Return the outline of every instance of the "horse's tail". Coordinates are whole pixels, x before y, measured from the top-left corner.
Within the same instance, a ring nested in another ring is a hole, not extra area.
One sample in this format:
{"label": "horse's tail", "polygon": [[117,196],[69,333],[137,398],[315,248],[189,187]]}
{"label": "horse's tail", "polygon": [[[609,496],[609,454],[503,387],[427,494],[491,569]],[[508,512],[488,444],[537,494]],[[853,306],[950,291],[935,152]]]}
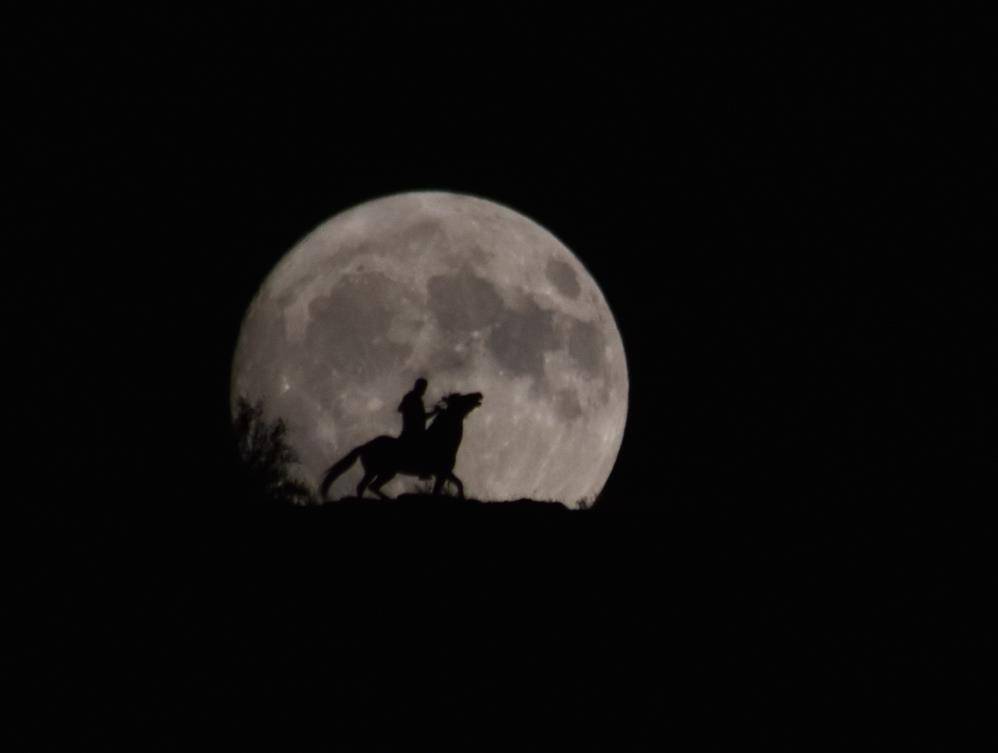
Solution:
{"label": "horse's tail", "polygon": [[361,454],[366,449],[367,443],[352,450],[343,458],[334,464],[325,472],[320,485],[320,499],[325,499],[329,489],[333,482],[353,465]]}

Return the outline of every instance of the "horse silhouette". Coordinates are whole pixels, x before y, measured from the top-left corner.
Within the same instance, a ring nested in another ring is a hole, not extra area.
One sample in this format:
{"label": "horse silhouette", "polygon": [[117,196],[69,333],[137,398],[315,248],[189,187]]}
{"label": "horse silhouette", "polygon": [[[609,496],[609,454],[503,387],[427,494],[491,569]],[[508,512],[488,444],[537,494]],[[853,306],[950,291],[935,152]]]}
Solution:
{"label": "horse silhouette", "polygon": [[325,472],[320,487],[320,497],[325,500],[331,484],[351,467],[359,457],[365,473],[357,487],[357,497],[362,497],[368,488],[383,499],[389,499],[380,488],[399,474],[417,476],[421,478],[435,477],[433,495],[439,495],[448,479],[457,486],[459,497],[464,498],[463,482],[453,473],[457,452],[463,436],[463,420],[473,410],[481,405],[483,397],[480,392],[466,394],[453,393],[442,399],[443,408],[417,443],[406,442],[396,437],[382,435],[352,450]]}

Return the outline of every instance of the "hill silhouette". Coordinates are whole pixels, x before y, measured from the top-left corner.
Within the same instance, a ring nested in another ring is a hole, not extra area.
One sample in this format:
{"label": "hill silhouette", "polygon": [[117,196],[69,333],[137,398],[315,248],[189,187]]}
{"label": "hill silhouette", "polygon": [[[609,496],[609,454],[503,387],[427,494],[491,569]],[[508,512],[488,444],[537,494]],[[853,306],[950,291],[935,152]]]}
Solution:
{"label": "hill silhouette", "polygon": [[[50,730],[54,714],[80,744],[101,747],[112,734],[148,741],[147,749],[176,749],[187,739],[308,749],[399,750],[398,739],[440,739],[474,750],[512,750],[528,739],[539,749],[644,750],[676,738],[690,749],[735,749],[742,740],[763,745],[778,736],[791,748],[811,749],[817,729],[825,749],[846,749],[874,721],[884,730],[873,744],[950,735],[950,727],[924,711],[943,686],[952,695],[950,665],[975,666],[993,638],[971,605],[988,603],[955,591],[939,560],[986,572],[986,562],[965,561],[994,536],[990,526],[959,538],[963,557],[943,547],[946,516],[903,514],[814,496],[651,498],[659,512],[632,514],[626,497],[609,496],[585,513],[534,500],[493,503],[416,494],[387,500],[349,498],[323,505],[276,504],[236,493],[223,501],[199,496],[200,508],[136,492],[132,506],[101,515],[85,505],[65,505],[59,515],[36,511],[20,553],[33,566],[18,573],[8,603],[15,635],[8,643],[5,670],[17,693],[11,715],[22,722],[10,749],[29,749]],[[980,715],[989,696],[966,687],[967,710]]]}
{"label": "hill silhouette", "polygon": [[376,509],[435,513],[444,512],[485,512],[491,514],[502,514],[514,511],[535,512],[568,512],[569,510],[563,503],[556,501],[542,501],[526,498],[504,501],[485,501],[472,498],[461,498],[439,495],[412,493],[406,493],[392,499],[362,498],[354,496],[331,501],[316,506],[324,510],[339,509]]}

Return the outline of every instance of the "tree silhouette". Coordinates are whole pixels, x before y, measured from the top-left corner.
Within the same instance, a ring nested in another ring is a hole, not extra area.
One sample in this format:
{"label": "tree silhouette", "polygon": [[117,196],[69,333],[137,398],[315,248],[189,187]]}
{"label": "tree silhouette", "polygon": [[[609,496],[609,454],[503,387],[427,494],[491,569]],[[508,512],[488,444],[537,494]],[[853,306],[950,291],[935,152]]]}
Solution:
{"label": "tree silhouette", "polygon": [[242,461],[248,487],[255,492],[263,494],[268,500],[279,503],[303,505],[314,502],[314,495],[308,486],[293,474],[291,467],[299,463],[299,456],[286,440],[287,427],[283,419],[279,418],[273,422],[267,422],[264,417],[262,400],[254,404],[241,396],[238,400],[234,428],[237,439],[239,455]]}

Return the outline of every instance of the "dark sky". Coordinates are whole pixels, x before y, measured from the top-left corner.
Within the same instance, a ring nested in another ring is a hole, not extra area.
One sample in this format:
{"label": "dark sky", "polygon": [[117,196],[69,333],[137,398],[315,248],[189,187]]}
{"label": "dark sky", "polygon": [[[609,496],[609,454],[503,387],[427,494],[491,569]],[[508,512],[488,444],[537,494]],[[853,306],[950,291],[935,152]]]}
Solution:
{"label": "dark sky", "polygon": [[[976,662],[987,639],[947,600],[964,578],[934,569],[942,531],[962,539],[961,551],[983,552],[994,523],[982,482],[994,468],[993,165],[993,75],[974,33],[982,21],[939,10],[936,15],[673,13],[644,4],[547,14],[519,4],[468,10],[366,3],[305,15],[283,7],[231,13],[145,8],[122,14],[36,10],[3,26],[7,196],[5,339],[20,356],[7,360],[12,415],[25,456],[17,465],[30,490],[13,498],[42,528],[18,550],[22,561],[49,563],[18,584],[21,612],[46,622],[12,653],[34,689],[26,704],[46,729],[44,711],[89,695],[87,676],[112,677],[115,703],[80,706],[86,733],[73,747],[99,746],[117,720],[146,741],[204,718],[244,721],[233,697],[288,719],[283,701],[303,687],[318,714],[331,687],[372,729],[384,723],[371,709],[401,709],[421,695],[469,726],[469,741],[520,718],[501,699],[530,697],[528,716],[601,732],[585,738],[595,750],[661,749],[679,728],[711,750],[703,731],[718,720],[740,740],[799,749],[925,740],[903,688],[954,687],[945,667]],[[395,531],[391,557],[369,521],[357,533],[249,522],[238,516],[228,409],[229,366],[244,308],[274,262],[315,224],[360,201],[412,188],[455,190],[499,201],[542,223],[580,256],[604,291],[624,338],[631,381],[631,410],[621,455],[601,503],[607,510],[641,512],[574,526],[468,530],[415,521],[426,546]],[[468,692],[430,692],[414,678],[436,672],[465,688],[465,666],[477,666]],[[396,643],[419,613],[425,644],[414,654]],[[161,686],[142,675],[133,657],[154,656]],[[366,563],[358,580],[327,579],[330,551],[341,576]],[[856,730],[868,719],[886,720],[880,737],[864,738]],[[148,571],[128,565],[151,548],[158,558]],[[179,574],[193,556],[199,575]],[[301,633],[294,619],[326,631]],[[60,519],[58,543],[43,544]]]}
{"label": "dark sky", "polygon": [[[15,291],[41,332],[28,338],[42,376],[27,379],[33,400],[81,418],[62,422],[58,434],[88,448],[72,462],[146,473],[154,447],[224,487],[224,473],[212,468],[226,452],[225,412],[228,366],[240,317],[266,270],[306,231],[340,209],[391,191],[432,188],[470,192],[508,204],[552,229],[583,259],[602,287],[624,335],[632,381],[632,413],[618,471],[608,489],[620,504],[642,504],[630,491],[651,486],[678,496],[709,494],[710,484],[763,486],[786,481],[845,489],[909,458],[966,454],[964,432],[984,387],[971,381],[955,391],[941,381],[975,365],[977,334],[959,322],[981,320],[984,301],[974,269],[985,167],[972,144],[985,79],[959,18],[941,18],[929,36],[924,18],[700,16],[656,16],[648,8],[537,19],[509,9],[482,16],[421,8],[404,13],[385,8],[304,19],[290,12],[239,15],[205,12],[28,18],[6,32],[13,78],[14,160],[26,179],[17,189],[20,254],[29,264]],[[51,441],[52,426],[37,426],[39,442]],[[932,410],[945,391],[946,410]]]}
{"label": "dark sky", "polygon": [[[154,446],[209,477],[225,448],[225,392],[235,333],[247,302],[272,263],[306,231],[339,209],[390,192],[431,187],[469,192],[508,204],[556,231],[594,273],[617,317],[629,356],[633,408],[619,468],[610,488],[637,505],[629,491],[652,484],[678,495],[696,494],[713,482],[766,485],[785,477],[788,464],[838,491],[916,453],[967,453],[956,433],[983,394],[973,382],[954,392],[937,381],[974,364],[974,333],[956,322],[982,318],[980,279],[967,264],[980,244],[984,166],[973,146],[985,76],[958,20],[946,17],[927,35],[924,19],[847,17],[653,16],[648,9],[531,19],[511,10],[480,16],[420,10],[331,13],[307,23],[289,11],[239,17],[206,12],[30,18],[6,32],[14,84],[15,162],[27,180],[17,191],[27,278],[14,291],[48,335],[27,337],[42,376],[28,379],[33,405],[55,402],[82,418],[61,425],[89,448],[76,462],[145,472]],[[945,390],[949,407],[940,415],[929,408]]]}

